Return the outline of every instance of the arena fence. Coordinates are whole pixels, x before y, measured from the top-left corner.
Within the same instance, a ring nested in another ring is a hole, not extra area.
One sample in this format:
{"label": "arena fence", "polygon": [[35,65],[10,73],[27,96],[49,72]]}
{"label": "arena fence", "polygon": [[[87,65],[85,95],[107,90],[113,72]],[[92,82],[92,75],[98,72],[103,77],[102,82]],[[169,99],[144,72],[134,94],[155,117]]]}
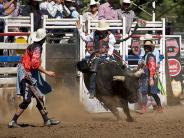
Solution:
{"label": "arena fence", "polygon": [[[22,44],[12,43],[6,43],[2,42],[4,43],[0,43],[0,50],[2,50],[4,54],[0,56],[0,65],[1,63],[0,72],[0,76],[1,74],[0,80],[0,84],[3,85],[7,84],[5,85],[15,84],[16,82],[17,67],[16,66],[17,63],[20,62],[21,55],[17,55],[16,51],[25,50],[28,45],[27,43]],[[5,36],[9,35],[10,36],[17,36],[17,34],[17,33],[1,33],[0,35]],[[24,34],[19,33],[18,34],[19,35],[26,35],[23,33]],[[10,54],[13,53],[15,54]],[[27,33],[26,34],[27,36]]]}

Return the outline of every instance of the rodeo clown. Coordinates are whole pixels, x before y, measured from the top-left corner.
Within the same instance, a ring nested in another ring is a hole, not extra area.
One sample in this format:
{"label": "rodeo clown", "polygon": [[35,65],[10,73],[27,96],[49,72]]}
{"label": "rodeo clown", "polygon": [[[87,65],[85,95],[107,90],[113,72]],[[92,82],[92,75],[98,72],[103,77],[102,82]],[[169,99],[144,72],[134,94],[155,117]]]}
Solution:
{"label": "rodeo clown", "polygon": [[49,84],[42,79],[41,73],[43,73],[51,77],[52,77],[56,76],[54,72],[45,70],[41,65],[41,60],[42,46],[46,39],[46,30],[44,29],[38,29],[37,31],[32,33],[31,36],[33,43],[27,47],[25,54],[22,56],[21,63],[18,64],[17,77],[16,93],[19,95],[23,97],[23,101],[19,106],[15,114],[10,122],[9,121],[8,127],[12,128],[16,128],[21,127],[17,124],[17,120],[28,106],[31,102],[31,98],[33,97],[35,98],[37,102],[36,106],[40,113],[43,119],[45,127],[46,126],[56,125],[60,123],[60,121],[52,120],[48,118],[46,109],[44,107],[43,96],[48,93],[51,92],[51,88]]}
{"label": "rodeo clown", "polygon": [[142,110],[141,112],[144,113],[146,112],[147,98],[147,94],[148,94],[153,97],[157,105],[157,109],[160,113],[162,110],[162,108],[160,99],[158,95],[159,91],[160,92],[157,87],[156,78],[157,66],[157,61],[156,57],[153,52],[155,47],[152,39],[146,39],[142,41],[144,42],[143,43],[144,55],[142,58],[142,59],[139,64],[139,67],[143,68],[145,73],[141,75],[139,82],[139,91],[138,89],[139,95],[139,102],[141,106]]}
{"label": "rodeo clown", "polygon": [[94,98],[96,91],[96,73],[98,65],[102,63],[103,61],[108,60],[112,57],[113,52],[114,48],[114,45],[116,42],[114,35],[109,31],[108,32],[109,24],[104,21],[105,20],[101,20],[98,22],[98,26],[97,30],[88,35],[85,35],[85,33],[80,31],[81,26],[79,22],[76,23],[76,26],[82,39],[87,42],[93,42],[93,53],[95,53],[95,57],[92,60],[91,69],[92,67],[92,73],[90,77],[90,82],[89,91],[90,95],[89,97],[90,99]]}

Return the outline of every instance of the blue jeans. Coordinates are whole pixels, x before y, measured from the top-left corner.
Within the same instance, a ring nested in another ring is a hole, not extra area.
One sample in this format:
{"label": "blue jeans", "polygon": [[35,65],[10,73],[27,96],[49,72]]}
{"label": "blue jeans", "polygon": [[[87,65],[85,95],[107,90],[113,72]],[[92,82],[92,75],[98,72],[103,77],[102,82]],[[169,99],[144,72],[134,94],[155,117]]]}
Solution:
{"label": "blue jeans", "polygon": [[98,57],[92,61],[92,71],[91,69],[92,72],[91,73],[90,80],[89,93],[95,93],[96,89],[96,77],[97,69],[98,65],[105,61],[107,57],[108,56],[100,56],[102,57]]}

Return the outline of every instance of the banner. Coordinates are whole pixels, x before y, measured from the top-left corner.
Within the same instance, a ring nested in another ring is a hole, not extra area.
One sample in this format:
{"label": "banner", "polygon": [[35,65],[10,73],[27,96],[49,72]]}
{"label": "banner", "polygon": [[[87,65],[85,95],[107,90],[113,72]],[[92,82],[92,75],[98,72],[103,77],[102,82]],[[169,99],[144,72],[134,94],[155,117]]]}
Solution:
{"label": "banner", "polygon": [[183,85],[184,79],[184,77],[182,77],[183,67],[184,69],[184,63],[181,62],[180,50],[181,44],[181,36],[177,35],[168,35],[170,36],[166,36],[166,47],[168,59],[169,73],[171,77],[171,83],[173,94],[175,97],[179,97],[183,92],[184,84]]}

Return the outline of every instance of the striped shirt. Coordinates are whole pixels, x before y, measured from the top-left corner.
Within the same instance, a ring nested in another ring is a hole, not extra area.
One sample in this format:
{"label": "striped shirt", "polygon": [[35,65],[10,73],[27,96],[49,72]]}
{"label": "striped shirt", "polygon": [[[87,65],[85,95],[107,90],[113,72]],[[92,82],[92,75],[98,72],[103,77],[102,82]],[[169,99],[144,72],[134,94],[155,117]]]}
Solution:
{"label": "striped shirt", "polygon": [[99,11],[98,15],[98,19],[101,20],[118,20],[118,14],[116,9],[107,2],[99,6],[99,8],[98,13]]}

